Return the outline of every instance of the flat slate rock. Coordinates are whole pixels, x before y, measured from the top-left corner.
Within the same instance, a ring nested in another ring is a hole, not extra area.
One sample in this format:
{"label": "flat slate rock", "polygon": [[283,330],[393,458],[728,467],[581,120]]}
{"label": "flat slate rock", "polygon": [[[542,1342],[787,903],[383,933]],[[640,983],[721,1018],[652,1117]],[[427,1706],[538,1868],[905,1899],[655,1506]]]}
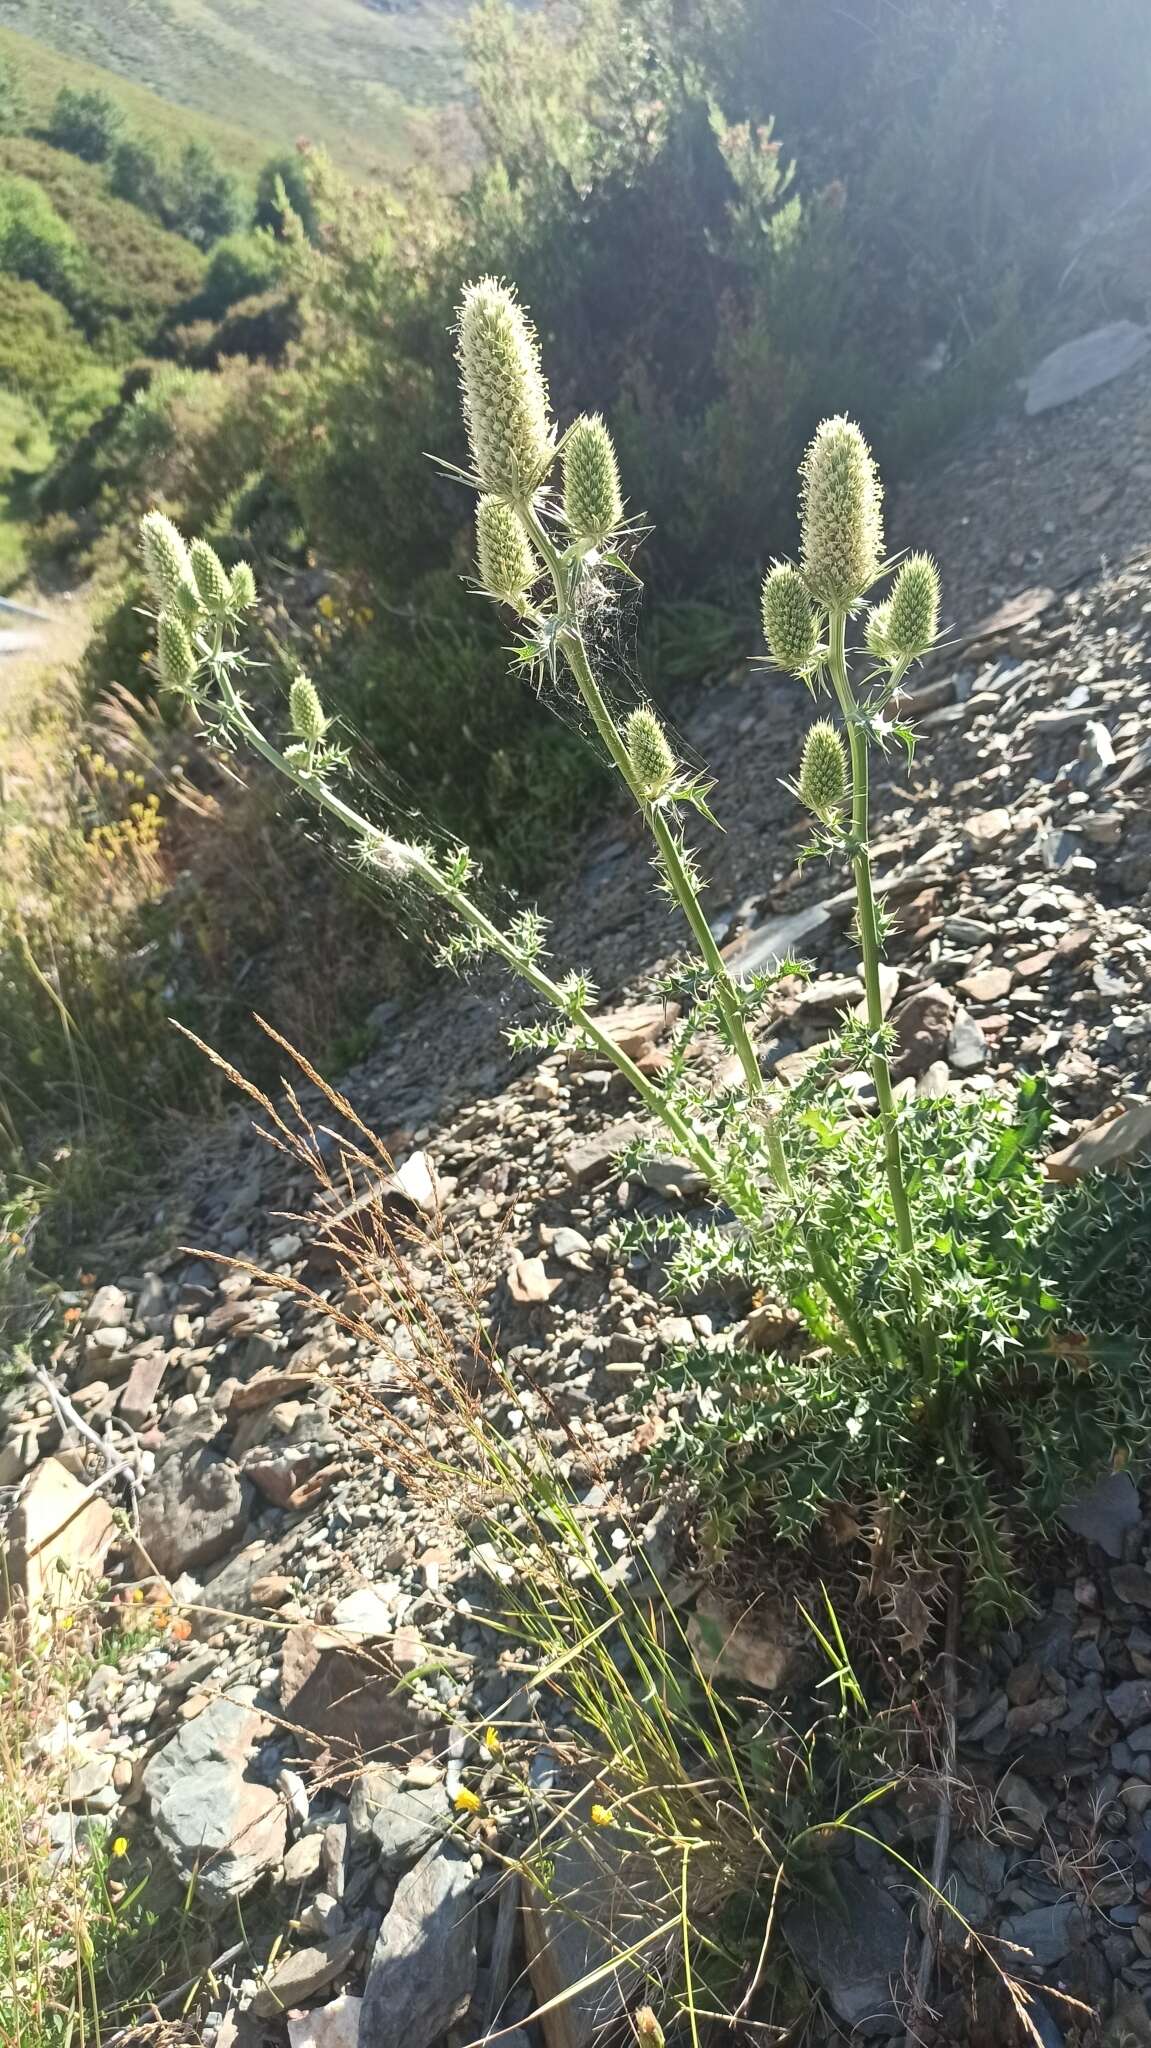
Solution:
{"label": "flat slate rock", "polygon": [[470,1896],[472,1873],[470,1859],[451,1845],[434,1849],[401,1878],[376,1942],[360,2008],[358,2048],[428,2048],[460,2017],[470,2002],[476,1979],[476,1911]]}
{"label": "flat slate rock", "polygon": [[1138,1525],[1141,1519],[1141,1510],[1137,1488],[1129,1473],[1121,1471],[1105,1474],[1089,1492],[1067,1503],[1058,1510],[1058,1518],[1068,1529],[1085,1540],[1099,1545],[1109,1558],[1118,1561],[1123,1557],[1125,1532]]}
{"label": "flat slate rock", "polygon": [[1126,319],[1107,324],[1058,347],[1040,361],[1026,383],[1025,412],[1031,416],[1073,401],[1134,367],[1151,350],[1151,330]]}
{"label": "flat slate rock", "polygon": [[837,1866],[834,1875],[838,1899],[804,1899],[789,1912],[784,1923],[785,1936],[800,1966],[826,1997],[837,2017],[861,2039],[889,2033],[898,2017],[896,1993],[903,1974],[910,1923],[889,1892],[875,1880],[846,1863]]}

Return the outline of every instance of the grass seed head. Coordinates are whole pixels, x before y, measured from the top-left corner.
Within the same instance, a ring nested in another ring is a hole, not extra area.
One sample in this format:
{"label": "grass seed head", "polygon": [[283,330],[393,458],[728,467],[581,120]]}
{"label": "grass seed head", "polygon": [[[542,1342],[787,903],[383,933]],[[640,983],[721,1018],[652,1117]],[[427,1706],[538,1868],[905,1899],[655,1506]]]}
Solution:
{"label": "grass seed head", "polygon": [[799,572],[788,564],[777,563],[772,566],[764,580],[761,601],[763,629],[772,658],[781,669],[794,674],[803,674],[815,651],[818,639],[817,622],[808,590]]}
{"label": "grass seed head", "polygon": [[488,594],[501,602],[518,603],[539,574],[539,565],[534,556],[524,526],[517,513],[501,498],[485,495],[478,502],[476,517],[477,563],[480,583]]}
{"label": "grass seed head", "polygon": [[666,791],[675,774],[675,758],[659,720],[650,709],[641,706],[632,711],[626,723],[624,738],[631,766],[644,801],[653,802]]}
{"label": "grass seed head", "polygon": [[579,418],[566,436],[563,447],[563,506],[566,523],[575,539],[601,546],[620,524],[623,510],[617,459],[610,433],[599,414]]}
{"label": "grass seed head", "polygon": [[829,822],[838,816],[843,807],[847,786],[847,763],[842,739],[835,727],[823,719],[811,726],[805,738],[797,790],[804,805],[821,821]]}
{"label": "grass seed head", "polygon": [[813,600],[831,611],[842,612],[850,609],[876,578],[883,551],[882,488],[870,449],[858,426],[841,415],[822,422],[808,447],[801,466],[801,561],[804,579]]}
{"label": "grass seed head", "polygon": [[511,499],[528,497],[538,487],[550,461],[554,440],[535,330],[509,287],[490,276],[466,287],[458,314],[457,347],[463,410],[475,471],[485,491]]}

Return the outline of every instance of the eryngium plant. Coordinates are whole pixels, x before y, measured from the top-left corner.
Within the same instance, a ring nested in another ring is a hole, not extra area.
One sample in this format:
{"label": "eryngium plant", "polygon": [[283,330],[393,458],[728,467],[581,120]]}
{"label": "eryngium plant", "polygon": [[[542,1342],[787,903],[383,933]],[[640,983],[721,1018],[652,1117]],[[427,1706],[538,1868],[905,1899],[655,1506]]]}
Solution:
{"label": "eryngium plant", "polygon": [[[476,491],[477,589],[516,618],[518,663],[547,695],[566,670],[594,733],[651,835],[660,882],[694,938],[697,960],[667,983],[684,1010],[664,1076],[646,1075],[602,1026],[588,975],[547,965],[544,920],[529,910],[501,922],[482,906],[468,849],[445,853],[380,829],[354,804],[349,759],[309,677],[291,681],[282,746],[246,699],[245,620],[258,596],[247,564],[227,574],[213,552],[150,512],[142,527],[143,558],[156,601],[160,676],[226,744],[243,740],[349,834],[361,863],[393,888],[435,899],[450,922],[441,957],[451,965],[493,952],[530,988],[551,1019],[508,1034],[517,1047],[580,1041],[619,1069],[677,1153],[703,1175],[727,1220],[663,1219],[655,1229],[672,1281],[696,1293],[713,1277],[754,1287],[799,1311],[801,1342],[774,1360],[729,1349],[664,1361],[679,1398],[658,1457],[685,1470],[720,1534],[740,1512],[771,1511],[781,1532],[796,1536],[843,1499],[872,1512],[883,1554],[910,1549],[923,1582],[949,1548],[960,1550],[987,1605],[1008,1604],[1008,1563],[985,1423],[994,1414],[1032,1463],[1014,1474],[1015,1491],[1037,1515],[1049,1512],[1074,1470],[1143,1444],[1149,1430],[1123,1361],[1105,1347],[1074,1348],[1074,1387],[1092,1399],[1069,1400],[1068,1349],[1051,1334],[1065,1326],[1048,1201],[1034,1153],[1043,1113],[1029,1097],[1015,1122],[996,1105],[896,1101],[880,975],[885,926],[872,879],[869,790],[872,752],[913,736],[899,718],[902,681],[938,633],[939,577],[928,556],[908,556],[883,596],[881,484],[860,428],[840,417],[819,426],[802,464],[800,565],[773,564],[762,588],[763,629],[773,661],[828,704],[807,735],[793,789],[814,820],[813,853],[846,862],[854,876],[864,1009],[789,1094],[767,1090],[753,1033],[775,980],[805,971],[787,960],[771,975],[737,978],[722,957],[699,900],[702,884],[686,829],[690,814],[712,823],[709,785],[684,769],[656,711],[644,703],[617,715],[595,669],[595,626],[621,578],[633,576],[616,455],[604,421],[586,416],[556,434],[533,326],[508,286],[487,278],[464,291],[457,324],[461,395],[473,469],[454,473]],[[717,1088],[700,1082],[688,1055],[708,1027],[735,1053],[739,1081]],[[874,1115],[840,1077],[864,1065],[871,1075]],[[848,628],[863,608],[864,659],[848,660]]]}

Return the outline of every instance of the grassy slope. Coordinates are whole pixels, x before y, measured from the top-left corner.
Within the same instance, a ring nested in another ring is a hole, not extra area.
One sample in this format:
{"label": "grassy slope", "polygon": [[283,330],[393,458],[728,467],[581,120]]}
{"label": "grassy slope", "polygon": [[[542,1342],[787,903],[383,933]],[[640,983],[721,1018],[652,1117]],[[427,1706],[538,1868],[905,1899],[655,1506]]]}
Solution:
{"label": "grassy slope", "polygon": [[[157,126],[155,93],[194,112],[196,133],[209,115],[249,131],[258,159],[268,142],[286,144],[302,134],[326,144],[338,159],[357,169],[395,164],[411,154],[414,121],[409,103],[434,104],[451,98],[459,86],[458,26],[467,0],[411,0],[394,8],[372,6],[369,0],[0,0],[0,53],[20,58],[40,41],[39,71],[69,83],[68,70],[98,66],[117,77],[99,80],[127,101],[121,79],[150,89],[142,108],[127,107],[139,127]],[[211,135],[222,155],[229,154],[220,138]]]}

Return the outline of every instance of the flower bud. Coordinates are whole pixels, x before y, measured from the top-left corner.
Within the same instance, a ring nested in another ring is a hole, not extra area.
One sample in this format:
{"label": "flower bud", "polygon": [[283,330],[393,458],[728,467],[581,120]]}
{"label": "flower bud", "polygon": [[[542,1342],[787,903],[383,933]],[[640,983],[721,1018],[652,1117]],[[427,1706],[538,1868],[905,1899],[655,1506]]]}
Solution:
{"label": "flower bud", "polygon": [[822,720],[813,724],[806,735],[797,787],[800,800],[823,823],[833,822],[843,808],[847,785],[847,765],[844,747],[839,732],[828,721]]}
{"label": "flower bud", "polygon": [[620,523],[623,510],[617,461],[610,433],[599,415],[581,417],[574,423],[563,444],[563,506],[566,523],[575,539],[601,546]]}
{"label": "flower bud", "polygon": [[773,659],[781,669],[797,675],[803,672],[814,654],[818,640],[817,623],[809,594],[802,578],[794,568],[784,563],[775,563],[765,578],[762,591],[762,618],[765,637]]}
{"label": "flower bud", "polygon": [[144,568],[154,596],[161,607],[174,605],[182,591],[196,592],[188,548],[175,525],[163,513],[153,510],[145,514],[141,521],[140,534]]}
{"label": "flower bud", "polygon": [[189,553],[195,584],[205,610],[217,617],[228,609],[231,594],[230,580],[218,556],[208,543],[201,539],[192,541]]}
{"label": "flower bud", "polygon": [[553,435],[548,413],[548,392],[540,367],[537,334],[509,287],[491,277],[466,286],[458,317],[457,348],[464,416],[475,472],[486,491],[512,499],[529,496],[540,484],[553,452]]}
{"label": "flower bud", "polygon": [[182,620],[175,612],[165,611],[160,614],[157,623],[157,651],[159,675],[164,688],[183,695],[189,693],[194,683],[198,664],[188,631]]}
{"label": "flower bud", "polygon": [[935,640],[938,629],[940,586],[938,570],[932,558],[921,552],[907,557],[897,573],[887,605],[886,637],[891,652],[901,659],[914,659],[926,653]]}
{"label": "flower bud", "polygon": [[831,611],[846,612],[870,586],[879,570],[883,545],[882,490],[874,460],[859,427],[841,415],[820,424],[801,464],[801,562],[805,582],[814,601]]}
{"label": "flower bud", "polygon": [[626,723],[624,737],[630,763],[640,794],[646,802],[653,802],[665,792],[674,777],[675,759],[660,722],[650,709],[641,706],[632,711]]}
{"label": "flower bud", "polygon": [[292,682],[289,695],[289,719],[292,732],[296,739],[310,745],[316,745],[321,741],[327,728],[328,721],[324,715],[319,697],[314,685],[304,673],[300,671]]}
{"label": "flower bud", "polygon": [[229,595],[231,607],[234,611],[243,611],[251,608],[257,601],[257,591],[254,573],[249,563],[242,561],[236,565],[231,574]]}
{"label": "flower bud", "polygon": [[651,2006],[647,2005],[638,2008],[633,2016],[638,2048],[665,2048],[665,2038],[664,2031]]}
{"label": "flower bud", "polygon": [[478,502],[476,516],[477,564],[481,586],[492,597],[503,602],[518,603],[539,574],[539,565],[534,556],[523,524],[517,513],[502,499],[484,495]]}

